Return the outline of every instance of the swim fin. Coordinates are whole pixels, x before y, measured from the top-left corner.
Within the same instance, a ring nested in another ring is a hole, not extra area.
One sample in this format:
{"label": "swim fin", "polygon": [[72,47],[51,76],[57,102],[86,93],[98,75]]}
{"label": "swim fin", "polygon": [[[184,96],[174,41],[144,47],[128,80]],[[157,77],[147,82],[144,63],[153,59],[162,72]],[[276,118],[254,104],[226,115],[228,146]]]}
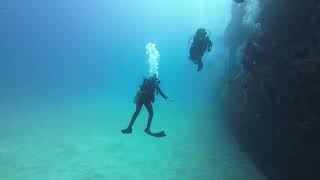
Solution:
{"label": "swim fin", "polygon": [[150,136],[157,137],[165,137],[166,135],[164,131],[161,131],[156,133],[152,133],[150,130],[146,129],[145,128],[145,133],[149,134]]}
{"label": "swim fin", "polygon": [[132,132],[132,128],[127,128],[120,131],[124,134],[131,134]]}
{"label": "swim fin", "polygon": [[199,60],[198,65],[197,71],[201,71],[203,68],[203,63],[204,62],[200,61]]}
{"label": "swim fin", "polygon": [[227,83],[224,87],[222,91],[221,96],[224,97],[228,96],[229,92],[230,85]]}

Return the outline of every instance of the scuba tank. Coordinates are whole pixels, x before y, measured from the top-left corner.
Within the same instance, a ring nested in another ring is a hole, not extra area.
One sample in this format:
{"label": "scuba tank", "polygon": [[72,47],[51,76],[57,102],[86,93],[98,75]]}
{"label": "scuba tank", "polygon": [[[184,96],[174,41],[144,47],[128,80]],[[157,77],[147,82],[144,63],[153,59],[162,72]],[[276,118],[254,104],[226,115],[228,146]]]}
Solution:
{"label": "scuba tank", "polygon": [[151,92],[153,93],[155,88],[155,84],[154,83],[151,79],[147,78],[144,78],[142,82],[139,87],[139,92],[143,93],[144,94],[150,93]]}
{"label": "scuba tank", "polygon": [[192,46],[195,40],[195,38],[197,38],[201,35],[199,34],[204,34],[205,37],[210,38],[211,34],[211,33],[210,31],[203,28],[199,28],[196,32],[195,34],[190,37],[189,41],[188,45],[189,43],[189,48]]}

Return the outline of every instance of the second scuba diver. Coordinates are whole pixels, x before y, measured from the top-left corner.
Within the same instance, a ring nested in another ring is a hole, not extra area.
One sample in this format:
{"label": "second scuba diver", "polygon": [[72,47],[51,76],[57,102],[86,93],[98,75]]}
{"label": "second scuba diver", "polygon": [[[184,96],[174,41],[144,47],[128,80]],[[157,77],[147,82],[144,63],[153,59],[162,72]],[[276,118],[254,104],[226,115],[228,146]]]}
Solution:
{"label": "second scuba diver", "polygon": [[212,42],[209,37],[209,33],[204,29],[203,28],[199,28],[193,38],[193,41],[189,51],[190,56],[189,57],[190,60],[194,62],[193,63],[198,65],[197,71],[201,71],[203,67],[202,57],[207,50],[209,53],[212,49]]}
{"label": "second scuba diver", "polygon": [[261,82],[257,79],[256,72],[256,62],[254,61],[254,57],[256,57],[257,50],[259,45],[252,41],[248,41],[245,48],[244,55],[242,58],[242,69],[235,77],[228,81],[223,91],[223,96],[226,96],[227,92],[229,88],[236,80],[241,79],[242,79],[241,83],[241,87],[243,95],[244,104],[247,104],[247,94],[249,77],[251,76],[255,80]]}
{"label": "second scuba diver", "polygon": [[152,133],[150,129],[153,117],[153,110],[152,103],[154,102],[156,94],[160,94],[165,100],[168,100],[168,98],[161,90],[159,86],[160,82],[156,75],[153,75],[148,78],[145,78],[140,86],[135,98],[134,101],[136,105],[136,109],[127,128],[120,131],[125,134],[133,133],[132,132],[132,127],[141,110],[143,105],[145,106],[149,114],[148,119],[147,128],[146,126],[145,132],[151,136],[160,137],[166,136],[165,132],[161,131],[156,133]]}

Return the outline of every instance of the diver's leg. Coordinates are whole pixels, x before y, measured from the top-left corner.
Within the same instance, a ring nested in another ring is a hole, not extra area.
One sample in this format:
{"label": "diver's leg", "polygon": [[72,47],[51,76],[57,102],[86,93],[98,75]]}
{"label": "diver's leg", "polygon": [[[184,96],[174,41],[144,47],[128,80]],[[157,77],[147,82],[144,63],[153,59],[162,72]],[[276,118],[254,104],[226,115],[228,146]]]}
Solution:
{"label": "diver's leg", "polygon": [[129,126],[129,128],[132,128],[133,125],[140,112],[143,105],[142,103],[137,103],[135,112],[134,113],[131,119]]}
{"label": "diver's leg", "polygon": [[154,133],[150,131],[152,130],[150,130],[153,117],[153,110],[152,103],[150,102],[148,103],[146,103],[144,104],[147,109],[148,113],[149,113],[148,122],[146,129],[144,131],[148,134],[155,137],[162,137],[166,136],[165,132],[163,131],[158,132]]}
{"label": "diver's leg", "polygon": [[132,131],[132,127],[140,112],[143,105],[142,103],[137,103],[136,105],[136,109],[132,117],[129,125],[128,128],[121,130],[123,134],[124,133],[131,133]]}
{"label": "diver's leg", "polygon": [[148,102],[144,104],[147,110],[149,115],[148,117],[148,121],[147,126],[145,130],[146,131],[151,132],[150,129],[153,117],[153,110],[152,103],[150,102]]}
{"label": "diver's leg", "polygon": [[245,77],[245,78],[242,83],[243,100],[243,101],[246,106],[247,102],[247,97],[248,85],[250,74],[249,70],[248,72],[247,70]]}
{"label": "diver's leg", "polygon": [[198,64],[198,68],[197,71],[201,71],[203,67],[203,63],[201,59],[200,59],[197,64]]}

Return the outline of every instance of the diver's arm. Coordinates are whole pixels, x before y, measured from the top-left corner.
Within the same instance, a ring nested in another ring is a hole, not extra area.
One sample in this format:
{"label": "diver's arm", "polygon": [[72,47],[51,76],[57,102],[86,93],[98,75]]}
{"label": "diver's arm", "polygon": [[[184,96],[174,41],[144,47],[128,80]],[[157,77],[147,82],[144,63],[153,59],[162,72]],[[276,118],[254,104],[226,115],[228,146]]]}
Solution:
{"label": "diver's arm", "polygon": [[157,92],[165,99],[169,99],[168,98],[162,91],[158,85],[156,87]]}
{"label": "diver's arm", "polygon": [[241,77],[246,73],[244,72],[246,71],[242,70],[231,80],[233,82],[240,78]]}

